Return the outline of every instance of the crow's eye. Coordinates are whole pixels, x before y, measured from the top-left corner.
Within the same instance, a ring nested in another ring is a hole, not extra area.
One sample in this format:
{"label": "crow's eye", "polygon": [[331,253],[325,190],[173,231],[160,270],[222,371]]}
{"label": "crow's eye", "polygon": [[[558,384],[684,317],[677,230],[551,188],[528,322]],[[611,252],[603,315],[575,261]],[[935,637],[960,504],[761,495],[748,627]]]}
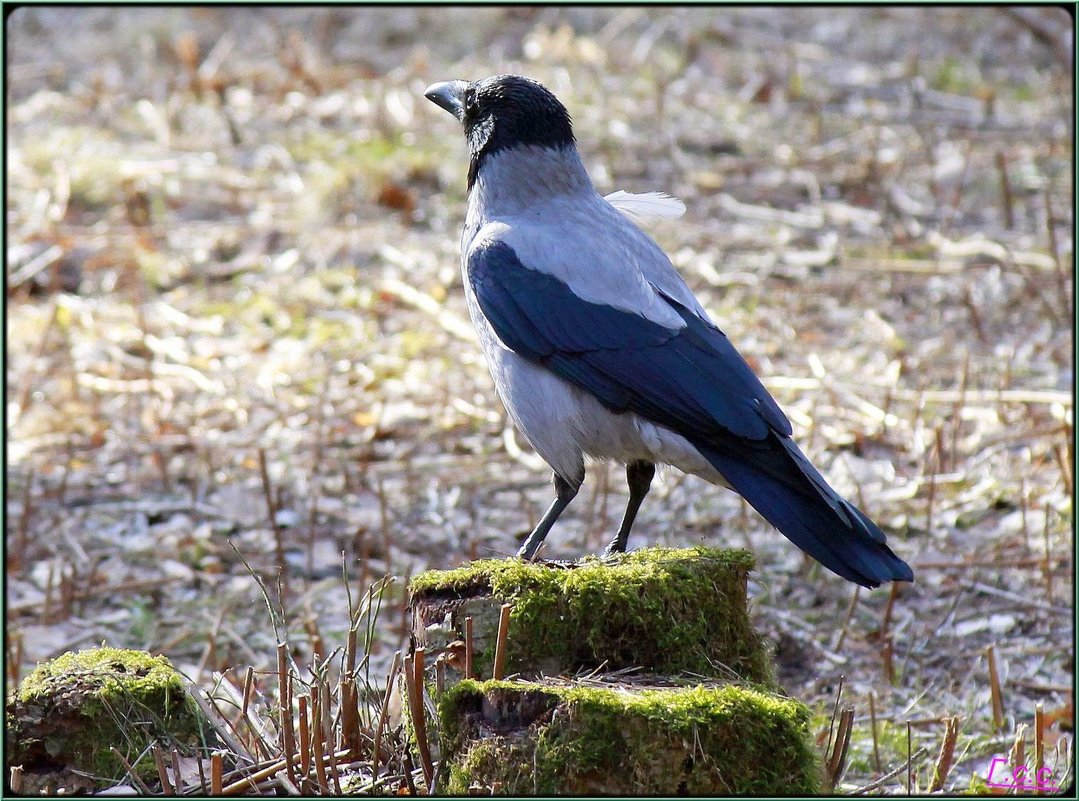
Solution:
{"label": "crow's eye", "polygon": [[464,103],[466,113],[472,113],[476,111],[478,106],[476,98],[476,93],[474,89],[470,89],[465,92]]}

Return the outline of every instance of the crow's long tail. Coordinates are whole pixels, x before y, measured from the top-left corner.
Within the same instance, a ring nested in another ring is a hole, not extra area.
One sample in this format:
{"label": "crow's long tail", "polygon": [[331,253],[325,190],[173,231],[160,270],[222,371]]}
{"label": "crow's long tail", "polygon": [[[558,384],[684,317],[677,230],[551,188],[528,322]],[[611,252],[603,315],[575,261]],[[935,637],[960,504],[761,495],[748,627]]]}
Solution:
{"label": "crow's long tail", "polygon": [[791,541],[826,567],[842,577],[866,587],[876,587],[887,581],[913,581],[913,570],[888,547],[884,533],[863,513],[836,493],[789,438],[773,434],[766,443],[755,443],[744,451],[736,453],[698,442],[697,447],[733,489],[741,495],[766,519]]}

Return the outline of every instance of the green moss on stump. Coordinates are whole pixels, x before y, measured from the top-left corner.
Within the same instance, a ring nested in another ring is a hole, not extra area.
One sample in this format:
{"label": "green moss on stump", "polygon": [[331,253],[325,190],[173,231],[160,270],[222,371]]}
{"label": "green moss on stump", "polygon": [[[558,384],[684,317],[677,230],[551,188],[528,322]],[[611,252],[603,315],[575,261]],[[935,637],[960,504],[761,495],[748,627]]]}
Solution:
{"label": "green moss on stump", "polygon": [[808,734],[809,712],[802,703],[738,685],[644,689],[562,686],[522,682],[464,680],[449,690],[438,703],[448,771],[447,794],[463,794],[475,785],[488,789],[498,783],[504,794],[641,795],[793,795],[818,793],[822,766]]}
{"label": "green moss on stump", "polygon": [[73,769],[109,782],[126,775],[123,766],[109,748],[115,746],[147,779],[156,780],[157,773],[152,759],[142,755],[155,740],[167,747],[204,744],[209,730],[203,716],[186,691],[183,680],[167,658],[138,651],[104,647],[68,653],[40,665],[25,678],[7,706],[7,748],[9,764],[22,765],[28,772]]}
{"label": "green moss on stump", "polygon": [[750,552],[699,547],[680,549],[652,547],[605,561],[591,556],[573,564],[531,563],[515,559],[478,561],[453,570],[424,572],[411,580],[415,633],[437,648],[447,644],[437,641],[440,629],[444,641],[463,636],[463,617],[473,615],[480,633],[476,641],[475,676],[490,676],[494,648],[493,625],[500,603],[513,603],[507,649],[506,673],[529,677],[591,669],[605,662],[608,670],[639,666],[662,675],[686,672],[774,686],[774,676],[766,645],[753,628],[747,611],[746,576],[755,564]]}

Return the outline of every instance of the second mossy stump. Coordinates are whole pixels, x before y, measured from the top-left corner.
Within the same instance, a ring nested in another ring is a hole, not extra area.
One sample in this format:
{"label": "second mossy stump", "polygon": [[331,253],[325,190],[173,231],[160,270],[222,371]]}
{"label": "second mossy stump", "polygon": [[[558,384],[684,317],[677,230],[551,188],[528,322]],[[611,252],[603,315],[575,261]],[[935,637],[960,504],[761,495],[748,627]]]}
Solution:
{"label": "second mossy stump", "polygon": [[802,795],[820,792],[820,759],[808,736],[809,710],[799,702],[740,685],[678,687],[604,686],[567,682],[464,681],[447,691],[439,703],[448,794],[461,794],[494,788],[507,795]]}
{"label": "second mossy stump", "polygon": [[[515,559],[478,561],[453,570],[424,572],[411,581],[412,630],[417,644],[432,654],[448,649],[459,653],[465,634],[465,617],[473,618],[474,677],[491,677],[500,609],[505,602],[512,605],[504,674],[530,678],[542,675],[569,675],[581,670],[641,668],[659,674],[688,673],[773,687],[774,675],[766,644],[753,628],[747,608],[746,580],[755,563],[749,551],[704,548],[679,549],[652,547],[605,560],[590,557],[575,563],[527,562]],[[448,662],[451,682],[462,675],[463,659]]]}
{"label": "second mossy stump", "polygon": [[165,656],[105,646],[66,654],[37,666],[22,682],[6,704],[5,746],[8,765],[22,767],[22,791],[31,794],[62,789],[70,796],[98,791],[126,779],[125,759],[140,777],[154,783],[159,775],[149,748],[156,744],[168,750],[174,746],[186,754],[193,748],[207,748],[217,743],[212,727],[188,692],[183,678]]}
{"label": "second mossy stump", "polygon": [[[806,706],[777,694],[768,645],[753,628],[748,612],[747,575],[755,564],[749,552],[698,547],[688,549],[648,548],[605,561],[591,557],[572,564],[510,560],[483,560],[454,570],[426,572],[411,581],[412,630],[416,646],[425,648],[428,664],[441,658],[444,692],[438,697],[442,790],[452,794],[483,791],[510,794],[805,794],[820,789],[820,757],[810,739]],[[503,674],[516,681],[462,681],[465,617],[473,618],[473,677],[491,677],[501,605],[512,605]],[[596,672],[586,680],[570,678],[591,671]]]}

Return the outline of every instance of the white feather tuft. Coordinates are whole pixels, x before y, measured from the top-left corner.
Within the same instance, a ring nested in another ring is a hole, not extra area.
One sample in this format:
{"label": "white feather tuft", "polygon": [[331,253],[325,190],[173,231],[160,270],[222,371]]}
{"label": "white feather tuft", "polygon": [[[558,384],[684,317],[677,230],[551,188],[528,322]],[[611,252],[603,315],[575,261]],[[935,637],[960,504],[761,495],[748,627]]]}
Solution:
{"label": "white feather tuft", "polygon": [[653,192],[636,194],[627,192],[623,190],[618,190],[605,196],[605,200],[609,202],[612,206],[630,218],[640,222],[646,222],[665,219],[677,219],[685,213],[686,207],[681,201],[661,192]]}

